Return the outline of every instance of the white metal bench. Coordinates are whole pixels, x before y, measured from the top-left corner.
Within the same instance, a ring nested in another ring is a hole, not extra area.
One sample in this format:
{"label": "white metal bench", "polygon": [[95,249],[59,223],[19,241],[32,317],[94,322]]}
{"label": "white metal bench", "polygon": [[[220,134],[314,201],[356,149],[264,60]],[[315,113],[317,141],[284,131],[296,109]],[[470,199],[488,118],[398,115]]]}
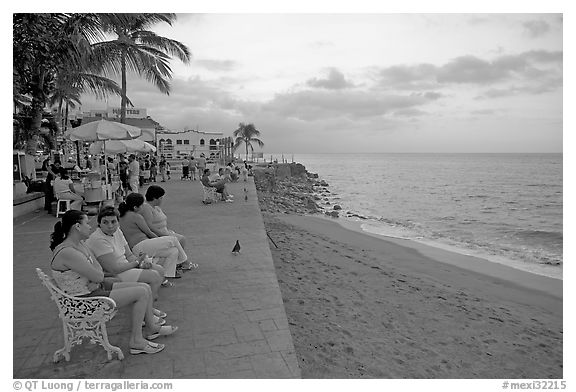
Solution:
{"label": "white metal bench", "polygon": [[63,323],[64,343],[64,347],[55,352],[53,358],[53,362],[58,362],[60,356],[64,356],[65,360],[70,362],[70,352],[73,346],[81,344],[84,338],[88,338],[92,344],[100,344],[107,352],[108,360],[112,359],[113,353],[117,354],[119,360],[123,359],[124,355],[121,349],[109,343],[106,327],[106,322],[110,321],[115,315],[117,311],[117,307],[115,301],[108,297],[77,297],[71,296],[59,289],[53,279],[44,273],[38,268],[35,269],[41,281],[48,289],[59,310],[59,316]]}
{"label": "white metal bench", "polygon": [[211,203],[215,203],[221,200],[221,196],[216,192],[216,188],[214,187],[207,187],[202,184],[204,195],[203,202],[206,204]]}

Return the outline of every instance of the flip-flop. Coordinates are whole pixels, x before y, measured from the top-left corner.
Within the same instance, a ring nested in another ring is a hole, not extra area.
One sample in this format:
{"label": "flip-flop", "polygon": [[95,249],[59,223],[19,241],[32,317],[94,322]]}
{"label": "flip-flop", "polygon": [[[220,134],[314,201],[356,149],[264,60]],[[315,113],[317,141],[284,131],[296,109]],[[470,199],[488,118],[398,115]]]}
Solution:
{"label": "flip-flop", "polygon": [[165,279],[164,282],[161,283],[161,286],[166,287],[172,287],[175,285],[167,279]]}
{"label": "flip-flop", "polygon": [[[166,324],[166,320],[160,317],[155,315],[154,317],[154,321],[156,325],[162,326]],[[145,326],[145,321],[143,321],[142,324],[142,326]]]}
{"label": "flip-flop", "polygon": [[155,309],[154,307],[153,311],[155,316],[162,318],[166,318],[168,314],[158,309]]}
{"label": "flip-flop", "polygon": [[130,354],[134,355],[141,354],[153,354],[157,353],[161,351],[165,348],[165,345],[152,342],[148,342],[145,348],[141,349],[137,348],[130,348]]}
{"label": "flip-flop", "polygon": [[168,325],[166,326],[161,326],[159,331],[151,334],[145,338],[148,340],[154,340],[160,336],[168,336],[174,333],[178,330],[178,326],[172,326]]}
{"label": "flip-flop", "polygon": [[190,263],[186,266],[182,266],[180,267],[183,271],[187,271],[191,270],[196,269],[200,266],[199,265],[194,263]]}

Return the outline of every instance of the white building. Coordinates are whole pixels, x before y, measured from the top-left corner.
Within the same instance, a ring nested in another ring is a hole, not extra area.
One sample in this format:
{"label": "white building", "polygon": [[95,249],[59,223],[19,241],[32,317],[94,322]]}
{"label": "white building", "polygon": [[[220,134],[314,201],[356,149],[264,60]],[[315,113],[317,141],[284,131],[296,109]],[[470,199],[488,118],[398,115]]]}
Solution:
{"label": "white building", "polygon": [[198,157],[203,153],[206,158],[219,159],[222,153],[221,139],[225,137],[222,132],[210,132],[191,130],[181,132],[177,132],[165,130],[156,130],[157,155],[163,155],[168,159],[179,159],[191,155]]}

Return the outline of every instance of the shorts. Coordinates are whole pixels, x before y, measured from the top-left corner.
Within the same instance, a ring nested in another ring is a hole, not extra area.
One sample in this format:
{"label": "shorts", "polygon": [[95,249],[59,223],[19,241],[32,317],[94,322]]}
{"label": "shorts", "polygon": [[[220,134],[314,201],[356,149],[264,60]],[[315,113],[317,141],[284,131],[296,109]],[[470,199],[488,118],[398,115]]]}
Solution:
{"label": "shorts", "polygon": [[142,270],[137,268],[133,268],[126,271],[120,273],[116,275],[116,276],[122,280],[122,282],[138,282]]}
{"label": "shorts", "polygon": [[83,298],[101,296],[105,297],[109,297],[112,290],[113,283],[109,281],[105,281],[100,283],[100,287],[91,292],[87,294],[79,295],[76,297],[81,297]]}

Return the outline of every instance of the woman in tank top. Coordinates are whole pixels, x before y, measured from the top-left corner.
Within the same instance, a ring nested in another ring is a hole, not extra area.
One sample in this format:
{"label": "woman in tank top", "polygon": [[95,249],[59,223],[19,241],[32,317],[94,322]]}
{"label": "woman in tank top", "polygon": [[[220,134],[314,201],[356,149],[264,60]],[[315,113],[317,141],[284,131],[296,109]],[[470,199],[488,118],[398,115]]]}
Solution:
{"label": "woman in tank top", "polygon": [[[110,282],[105,280],[102,268],[90,251],[82,242],[90,236],[91,228],[86,213],[76,210],[69,210],[62,216],[62,220],[56,223],[52,234],[50,247],[54,253],[51,264],[54,279],[62,290],[73,296],[107,296],[114,300],[118,307],[133,306],[131,313],[132,317],[131,333],[129,342],[131,354],[148,353],[152,354],[162,351],[166,346],[149,341],[163,335],[172,335],[178,328],[174,326],[159,326],[156,321],[155,312],[165,316],[163,312],[154,309],[152,305],[152,295],[150,287],[146,283],[126,282]],[[143,320],[147,326],[144,334],[142,326]]]}

